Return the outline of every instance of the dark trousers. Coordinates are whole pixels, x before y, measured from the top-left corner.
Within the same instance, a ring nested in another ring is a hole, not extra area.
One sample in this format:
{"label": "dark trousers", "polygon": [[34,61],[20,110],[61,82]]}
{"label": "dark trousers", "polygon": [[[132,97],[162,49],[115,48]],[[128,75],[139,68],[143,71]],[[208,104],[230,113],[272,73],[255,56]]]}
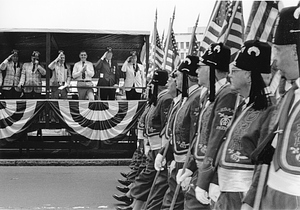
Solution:
{"label": "dark trousers", "polygon": [[185,194],[184,206],[184,210],[207,210],[211,209],[210,206],[210,205],[200,203],[196,198],[195,191],[196,186],[198,177],[198,171],[194,172],[194,173],[190,183],[189,187],[186,193]]}
{"label": "dark trousers", "polygon": [[[172,200],[174,196],[176,187],[177,186],[176,177],[177,174],[179,169],[180,169],[183,167],[183,163],[180,163],[176,162],[175,167],[172,171],[169,177],[168,182],[169,187],[168,188],[164,196],[162,205],[161,210],[169,210],[169,209],[171,206]],[[183,210],[184,208],[184,195],[181,187],[180,187],[174,207],[174,210]]]}
{"label": "dark trousers", "polygon": [[221,193],[216,203],[215,202],[214,210],[240,210],[242,205],[242,201],[243,197],[244,197],[243,192],[221,192]]}
{"label": "dark trousers", "polygon": [[262,210],[270,210],[268,209],[277,210],[287,209],[292,210],[300,210],[300,196],[296,196],[287,194],[273,189],[267,186],[266,187],[262,200],[260,208]]}
{"label": "dark trousers", "polygon": [[134,185],[131,189],[131,193],[132,197],[138,200],[145,201],[146,201],[150,191],[154,178],[156,174],[156,169],[155,171],[154,164],[155,158],[157,154],[160,151],[156,150],[150,150],[148,154],[148,157],[146,163],[146,168],[137,176],[135,180]]}
{"label": "dark trousers", "polygon": [[140,100],[141,98],[141,93],[137,93],[135,89],[131,89],[130,91],[125,91],[126,93],[126,99],[129,100]]}
{"label": "dark trousers", "polygon": [[100,99],[103,100],[115,100],[115,97],[116,89],[112,88],[112,89],[101,88],[103,89],[100,88]]}
{"label": "dark trousers", "polygon": [[21,91],[19,92],[14,89],[16,88],[12,88],[9,90],[5,90],[3,89],[2,91],[4,100],[5,99],[19,99],[22,93]]}

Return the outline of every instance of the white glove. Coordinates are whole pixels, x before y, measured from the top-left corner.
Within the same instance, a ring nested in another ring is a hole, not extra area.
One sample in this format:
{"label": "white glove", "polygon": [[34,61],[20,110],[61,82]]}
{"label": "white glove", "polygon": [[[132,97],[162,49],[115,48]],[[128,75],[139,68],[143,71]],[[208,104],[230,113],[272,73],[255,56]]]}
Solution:
{"label": "white glove", "polygon": [[166,159],[162,157],[164,156],[162,155],[159,153],[158,153],[155,159],[155,163],[154,166],[157,171],[164,170],[163,166],[166,164]]}
{"label": "white glove", "polygon": [[172,160],[172,161],[169,166],[169,174],[171,174],[172,170],[175,169],[175,164],[176,164],[175,160]]}
{"label": "white glove", "polygon": [[241,207],[241,210],[253,210],[253,208],[249,205],[247,203],[243,203]]}
{"label": "white glove", "polygon": [[209,200],[207,191],[204,190],[197,186],[195,189],[196,199],[203,204],[210,204],[210,198]]}
{"label": "white glove", "polygon": [[149,145],[145,145],[144,149],[144,153],[147,157],[150,150],[150,146]]}
{"label": "white glove", "polygon": [[210,182],[209,189],[209,196],[215,203],[218,199],[218,196],[219,198],[221,192],[220,191],[219,185],[218,185],[211,183]]}
{"label": "white glove", "polygon": [[179,169],[177,174],[176,176],[176,180],[177,184],[178,184],[182,183],[185,179],[192,176],[193,172],[190,170],[186,168],[184,173],[182,174],[183,169]]}
{"label": "white glove", "polygon": [[183,191],[187,191],[191,181],[192,177],[190,176],[186,178],[181,182],[181,186]]}

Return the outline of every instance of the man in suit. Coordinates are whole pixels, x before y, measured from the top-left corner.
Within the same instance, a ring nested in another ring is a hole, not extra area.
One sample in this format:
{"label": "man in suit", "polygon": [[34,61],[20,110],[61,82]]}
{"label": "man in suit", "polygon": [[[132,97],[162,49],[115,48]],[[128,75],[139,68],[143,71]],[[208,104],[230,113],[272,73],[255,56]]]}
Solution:
{"label": "man in suit", "polygon": [[[117,65],[117,63],[112,61],[113,54],[112,49],[113,48],[108,47],[106,52],[104,54],[97,62],[95,66],[99,79],[97,85],[97,86],[101,86],[108,87],[106,86],[114,87],[118,87],[119,81],[119,73]],[[116,90],[115,88],[99,88],[98,91],[98,96],[100,93],[100,99],[103,100],[115,100],[115,96]]]}

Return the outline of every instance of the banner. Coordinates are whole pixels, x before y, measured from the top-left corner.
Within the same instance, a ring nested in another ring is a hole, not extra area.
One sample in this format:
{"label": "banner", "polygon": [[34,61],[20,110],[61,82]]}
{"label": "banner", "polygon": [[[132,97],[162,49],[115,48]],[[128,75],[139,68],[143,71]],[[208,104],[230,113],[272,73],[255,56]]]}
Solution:
{"label": "banner", "polygon": [[60,125],[73,135],[79,135],[89,140],[119,140],[125,137],[129,130],[134,126],[142,112],[146,104],[146,101],[89,101],[67,100],[7,100],[5,101],[0,101],[0,140],[6,139],[6,140],[11,141],[15,140],[30,130],[34,129],[33,123],[39,123],[39,116],[42,115],[48,106],[51,113],[52,111],[59,120]]}

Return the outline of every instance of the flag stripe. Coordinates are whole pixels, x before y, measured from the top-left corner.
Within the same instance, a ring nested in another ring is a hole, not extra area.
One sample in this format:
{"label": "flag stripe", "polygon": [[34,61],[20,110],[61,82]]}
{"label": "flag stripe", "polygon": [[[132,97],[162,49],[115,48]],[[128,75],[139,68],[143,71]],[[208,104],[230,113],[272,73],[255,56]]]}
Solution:
{"label": "flag stripe", "polygon": [[249,19],[246,30],[246,40],[251,40],[256,39],[262,41],[267,41],[271,42],[273,29],[276,19],[278,15],[278,1],[254,1],[252,7]]}

